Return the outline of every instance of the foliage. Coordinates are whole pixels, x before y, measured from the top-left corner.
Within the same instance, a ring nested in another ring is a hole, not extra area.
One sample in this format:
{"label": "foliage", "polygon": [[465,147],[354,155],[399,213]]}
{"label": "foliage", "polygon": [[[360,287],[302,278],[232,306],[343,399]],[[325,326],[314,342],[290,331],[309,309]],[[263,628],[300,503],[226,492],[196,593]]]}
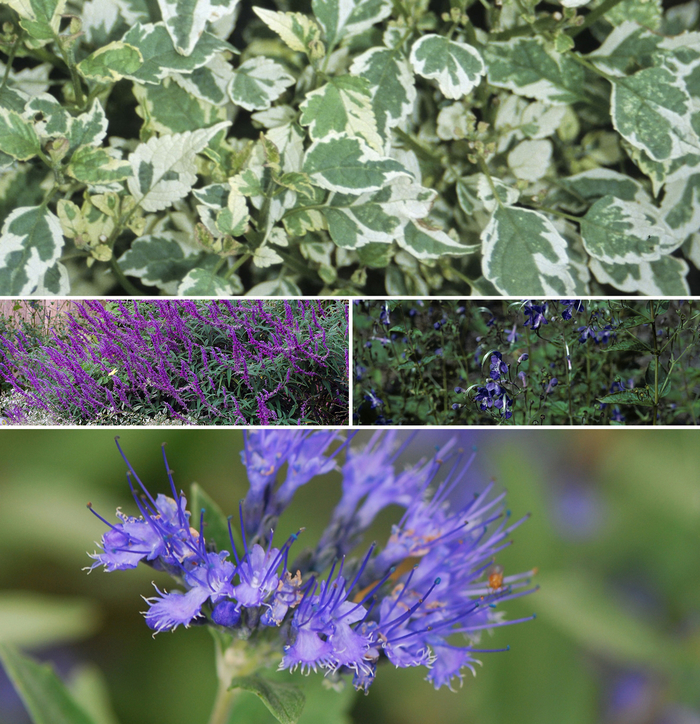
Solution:
{"label": "foliage", "polygon": [[399,0],[279,2],[273,10],[227,0],[2,0],[0,47],[7,57],[0,88],[0,291],[7,295],[90,293],[271,296],[309,294],[579,295],[611,290],[663,296],[689,293],[688,264],[700,265],[700,33],[696,30],[697,0],[664,12],[661,0],[561,0],[562,7],[533,0]]}
{"label": "foliage", "polygon": [[[347,305],[339,301],[239,301],[149,301],[103,302],[87,300],[77,306],[78,313],[70,316],[67,329],[47,340],[31,338],[20,329],[0,337],[0,379],[24,398],[26,406],[42,409],[68,424],[122,424],[159,417],[187,423],[214,424],[339,424],[347,421]],[[8,417],[23,422],[22,407],[4,411]]]}
{"label": "foliage", "polygon": [[520,302],[482,302],[483,306],[469,302],[356,301],[354,318],[355,334],[355,372],[354,405],[356,421],[367,424],[696,424],[700,415],[700,342],[700,316],[694,301],[630,301],[528,300]]}

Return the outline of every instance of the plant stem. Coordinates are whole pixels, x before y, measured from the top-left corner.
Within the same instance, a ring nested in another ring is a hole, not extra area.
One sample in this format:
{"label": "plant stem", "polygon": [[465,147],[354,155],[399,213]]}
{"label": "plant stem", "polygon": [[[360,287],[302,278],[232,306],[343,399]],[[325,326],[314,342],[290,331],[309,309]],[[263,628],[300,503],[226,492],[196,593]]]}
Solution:
{"label": "plant stem", "polygon": [[220,680],[213,709],[209,720],[209,724],[228,724],[233,703],[240,690],[228,688],[228,683]]}
{"label": "plant stem", "polygon": [[116,277],[123,288],[130,296],[140,296],[139,290],[130,282],[128,280],[119,266],[113,255],[109,263]]}
{"label": "plant stem", "polygon": [[652,410],[652,414],[653,418],[652,423],[653,427],[657,425],[657,416],[659,395],[658,384],[660,357],[658,346],[656,327],[656,315],[653,301],[650,301],[649,306],[651,319],[652,317],[651,325],[654,347],[654,398]]}
{"label": "plant stem", "polygon": [[604,15],[606,13],[620,3],[623,0],[604,0],[604,2],[586,15],[583,23],[569,32],[570,37],[575,37]]}

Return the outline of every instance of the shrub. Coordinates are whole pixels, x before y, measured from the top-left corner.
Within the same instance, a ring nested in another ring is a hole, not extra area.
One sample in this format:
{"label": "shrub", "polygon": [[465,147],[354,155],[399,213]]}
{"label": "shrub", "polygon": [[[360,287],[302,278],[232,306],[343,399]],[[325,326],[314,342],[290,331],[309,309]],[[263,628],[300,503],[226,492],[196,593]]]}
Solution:
{"label": "shrub", "polygon": [[482,294],[569,296],[612,291],[658,295],[688,294],[688,261],[700,265],[700,87],[700,34],[695,30],[696,2],[663,11],[661,0],[561,0],[561,5],[533,0],[496,1],[357,0],[347,7],[337,0],[279,3],[276,10],[229,2],[192,1],[184,14],[173,0],[3,0],[1,48],[9,58],[0,90],[0,218],[0,294],[91,292],[277,296],[336,292],[401,295]]}
{"label": "shrub", "polygon": [[94,300],[77,305],[78,314],[70,316],[66,336],[53,335],[48,343],[36,346],[22,331],[0,338],[0,377],[34,406],[59,415],[65,422],[113,424],[159,418],[204,424],[341,424],[347,422],[347,307],[343,302],[225,301],[136,301],[104,303]]}
{"label": "shrub", "polygon": [[355,378],[354,403],[356,420],[363,424],[670,424],[698,424],[700,387],[700,317],[694,301],[653,301],[647,302],[558,300],[525,302],[486,302],[482,303],[386,301],[361,302],[355,310]]}

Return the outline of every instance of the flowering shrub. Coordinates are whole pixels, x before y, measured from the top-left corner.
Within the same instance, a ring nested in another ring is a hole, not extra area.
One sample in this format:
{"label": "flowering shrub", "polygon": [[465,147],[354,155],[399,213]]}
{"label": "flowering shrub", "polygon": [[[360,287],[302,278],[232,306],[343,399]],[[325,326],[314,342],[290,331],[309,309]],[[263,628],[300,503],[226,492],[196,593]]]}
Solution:
{"label": "flowering shrub", "polygon": [[[171,420],[209,424],[341,424],[348,421],[347,364],[347,306],[344,302],[274,301],[137,301],[106,303],[94,300],[77,305],[78,314],[70,316],[67,331],[39,344],[20,330],[0,338],[0,379],[22,396],[28,405],[55,414],[60,421],[74,424],[144,422],[159,414]],[[6,409],[5,415],[19,423],[25,419],[22,406]]]}
{"label": "flowering shrub", "polygon": [[700,408],[697,401],[700,393],[700,316],[693,301],[654,302],[555,300],[536,302],[528,300],[514,303],[426,302],[364,301],[355,306],[355,419],[362,424],[593,424],[621,423],[644,424],[697,424]]}
{"label": "flowering shrub", "polygon": [[337,291],[398,294],[582,295],[612,286],[626,292],[657,295],[687,294],[688,261],[700,266],[700,139],[698,135],[700,46],[694,2],[663,11],[662,0],[562,0],[548,4],[530,0],[428,2],[424,0],[320,0],[269,9],[229,0],[2,0],[0,49],[7,55],[0,90],[0,295],[65,294],[72,290],[191,295],[295,295]]}
{"label": "flowering shrub", "polygon": [[[156,633],[197,624],[209,626],[216,641],[221,692],[212,715],[211,724],[227,722],[233,688],[249,689],[260,695],[280,721],[297,721],[304,700],[300,692],[276,691],[274,683],[256,673],[269,665],[304,673],[320,669],[336,685],[349,675],[355,688],[369,690],[382,660],[399,667],[426,667],[426,678],[435,688],[450,687],[474,666],[481,631],[513,623],[494,610],[501,603],[533,592],[529,580],[535,571],[505,576],[492,557],[506,545],[509,534],[526,519],[513,522],[503,508],[504,493],[492,497],[492,483],[477,491],[465,490],[464,478],[474,454],[466,454],[450,440],[431,457],[400,471],[395,460],[410,440],[399,446],[396,432],[378,433],[361,447],[342,441],[337,432],[256,431],[247,435],[241,456],[251,485],[233,524],[196,484],[190,496],[191,508],[200,512],[192,519],[184,493],[177,491],[163,450],[170,486],[166,494],[151,495],[124,455],[138,516],[117,511],[116,525],[95,513],[108,527],[90,569],[101,567],[110,572],[132,569],[142,563],[172,576],[179,587],[147,598],[146,624]],[[299,488],[332,469],[342,472],[341,497],[320,539],[292,557],[304,529],[272,545],[278,521]],[[373,543],[357,557],[351,555],[381,510],[396,504],[404,511],[382,548]],[[286,707],[286,720],[278,711]]]}

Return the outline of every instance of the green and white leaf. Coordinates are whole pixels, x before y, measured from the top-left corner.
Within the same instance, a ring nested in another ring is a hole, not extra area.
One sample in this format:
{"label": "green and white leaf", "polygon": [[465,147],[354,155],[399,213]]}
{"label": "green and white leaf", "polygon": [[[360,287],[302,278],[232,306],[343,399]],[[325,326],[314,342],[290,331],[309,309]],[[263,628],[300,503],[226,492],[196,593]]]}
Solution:
{"label": "green and white leaf", "polygon": [[392,11],[392,5],[390,0],[312,0],[312,9],[324,32],[328,46],[335,47],[341,40],[345,40],[366,30],[390,15]]}
{"label": "green and white leaf", "polygon": [[216,219],[216,226],[222,233],[237,237],[242,235],[247,231],[250,219],[246,198],[242,191],[247,185],[240,175],[229,179],[229,194],[227,200],[227,206],[218,213]]}
{"label": "green and white leaf", "polygon": [[671,256],[665,256],[656,261],[633,264],[617,264],[613,265],[593,259],[590,264],[590,269],[600,283],[609,284],[624,292],[666,297],[671,296],[688,295],[690,291],[686,278],[689,268],[685,261]]}
{"label": "green and white leaf", "polygon": [[[567,191],[571,193],[578,203],[576,207],[578,209],[587,207],[589,202],[607,195],[626,201],[651,202],[650,196],[641,184],[636,180],[629,176],[607,168],[595,168],[560,180],[561,186]],[[567,203],[567,207],[571,206]]]}
{"label": "green and white leaf", "polygon": [[333,132],[363,139],[371,147],[380,153],[384,142],[377,129],[377,123],[373,109],[369,82],[365,78],[348,75],[333,78],[320,88],[307,94],[305,100],[300,106],[302,114],[298,122],[307,127],[312,140],[325,138]]}
{"label": "green and white leaf", "polygon": [[527,140],[520,143],[509,153],[507,159],[509,167],[515,177],[519,179],[531,182],[537,181],[545,176],[550,165],[553,151],[552,142],[544,138],[544,140]]}
{"label": "green and white leaf", "polygon": [[284,66],[268,58],[262,57],[256,57],[242,63],[234,73],[228,89],[229,95],[233,102],[249,111],[267,109],[288,87],[296,82],[293,76],[289,74]]}
{"label": "green and white leaf", "polygon": [[172,78],[185,90],[196,98],[217,106],[225,105],[229,101],[227,89],[233,78],[233,67],[218,53],[205,65],[196,69],[187,75],[176,73],[172,74]]}
{"label": "green and white leaf", "polygon": [[20,15],[20,24],[32,38],[42,41],[49,41],[58,33],[61,17],[65,9],[66,0],[3,0],[3,3],[8,5]]}
{"label": "green and white leaf", "polygon": [[88,56],[77,65],[78,72],[86,79],[104,84],[117,82],[121,79],[137,72],[143,63],[144,59],[139,49],[133,45],[120,41],[114,41],[98,49]]}
{"label": "green and white leaf", "polygon": [[200,37],[192,52],[187,56],[178,53],[163,22],[152,24],[137,23],[122,37],[122,42],[137,48],[142,55],[143,63],[138,69],[123,76],[135,81],[145,83],[159,84],[165,77],[173,73],[188,74],[205,65],[220,51],[236,52],[232,46],[206,31]]}
{"label": "green and white leaf", "polygon": [[203,150],[216,134],[231,125],[227,120],[209,128],[196,131],[151,138],[147,143],[140,144],[128,158],[134,175],[128,179],[129,191],[145,211],[158,211],[169,207],[176,201],[187,196],[197,179],[195,160],[196,154]]}
{"label": "green and white leaf", "polygon": [[[42,63],[36,66],[16,71],[11,68],[8,74],[6,88],[10,87],[16,92],[24,93],[31,97],[44,93],[48,90],[49,84],[49,74],[53,68],[50,63]],[[0,72],[4,76],[7,71],[6,65],[0,61]]]}
{"label": "green and white leaf", "polygon": [[[216,106],[190,94],[178,83],[171,78],[166,78],[159,86],[135,84],[132,92],[140,104],[136,112],[144,118],[146,128],[161,134],[180,133],[208,127],[227,118],[226,110],[221,106]],[[179,76],[184,79],[192,76]]]}
{"label": "green and white leaf", "polygon": [[415,257],[420,260],[435,259],[445,256],[461,256],[471,253],[472,249],[464,245],[440,229],[434,227],[424,220],[410,220],[402,229],[402,234],[397,237],[396,241],[398,245]]}
{"label": "green and white leaf", "polygon": [[33,293],[37,296],[65,296],[69,294],[71,286],[69,274],[67,268],[60,262],[56,262],[53,267],[47,270]]}
{"label": "green and white leaf", "polygon": [[383,188],[376,192],[356,196],[345,194],[335,194],[322,210],[327,222],[330,236],[337,245],[344,248],[358,248],[370,243],[391,243],[403,234],[403,228],[409,219],[422,219],[428,215],[436,196],[436,192],[413,183],[404,183],[399,181]]}
{"label": "green and white leaf", "polygon": [[[507,206],[511,206],[518,201],[520,194],[518,189],[494,177],[491,178],[491,183],[486,175],[482,173],[476,176],[476,193],[478,198],[483,204],[487,212],[493,212],[499,202]],[[461,183],[463,192],[467,190]]]}
{"label": "green and white leaf", "polygon": [[193,51],[208,22],[213,22],[233,12],[238,0],[157,0],[166,27],[178,52],[185,56],[189,56]]}
{"label": "green and white leaf", "polygon": [[627,201],[608,195],[595,202],[581,221],[581,234],[586,251],[594,258],[610,264],[636,264],[643,261],[654,261],[674,250],[683,242],[684,238],[678,238],[662,219],[660,210],[649,202]]}
{"label": "green and white leaf", "polygon": [[253,264],[259,268],[266,268],[274,265],[283,263],[283,259],[274,249],[267,245],[262,245],[256,249],[253,258]]}
{"label": "green and white leaf", "polygon": [[360,194],[379,190],[383,186],[398,178],[411,176],[401,164],[394,160],[383,156],[371,148],[359,138],[334,133],[330,133],[327,137],[314,141],[306,152],[302,171],[308,174],[313,182],[324,189],[341,193]]}
{"label": "green and white leaf", "polygon": [[59,261],[64,245],[64,239],[58,218],[46,206],[18,207],[7,216],[0,233],[0,295],[11,296],[32,295],[43,281],[45,274]]}
{"label": "green and white leaf", "polygon": [[[180,283],[189,272],[201,266],[200,259],[202,250],[192,245],[188,235],[181,232],[166,231],[137,238],[118,261],[124,274],[140,279],[145,284],[155,286],[167,294],[177,294]],[[213,265],[217,264],[220,258],[212,253],[205,261],[209,260]]]}
{"label": "green and white leaf", "polygon": [[449,40],[442,36],[430,34],[422,36],[413,46],[410,55],[410,61],[415,72],[426,78],[436,80],[441,91],[445,97],[457,100],[471,92],[480,82],[486,71],[484,63],[478,51],[469,44]]}
{"label": "green and white leaf", "polygon": [[278,105],[264,111],[260,111],[252,114],[251,119],[255,122],[266,128],[272,129],[280,126],[284,126],[294,121],[297,116],[297,112],[292,106],[286,105]]}
{"label": "green and white leaf", "polygon": [[18,160],[24,161],[34,157],[41,149],[41,143],[32,125],[18,113],[0,106],[0,148],[2,152]]}
{"label": "green and white leaf", "polygon": [[595,61],[596,66],[610,74],[623,76],[634,67],[648,67],[652,65],[653,55],[657,50],[663,37],[632,21],[626,21],[616,27],[612,31],[605,39],[601,46],[587,56]]}
{"label": "green and white leaf", "polygon": [[213,269],[201,268],[195,268],[185,275],[177,290],[178,296],[195,296],[228,297],[242,294],[243,289],[239,278],[236,274],[227,279],[215,274]]}
{"label": "green and white leaf", "polygon": [[99,101],[95,100],[88,111],[70,119],[67,134],[70,144],[71,150],[78,148],[79,146],[88,145],[96,147],[100,146],[107,133],[108,123],[103,107]]}
{"label": "green and white leaf", "polygon": [[692,103],[681,78],[664,65],[641,70],[631,76],[615,78],[611,98],[611,113],[614,127],[630,144],[644,151],[655,161],[667,161],[689,154],[700,154],[700,139],[691,122]]}
{"label": "green and white leaf", "polygon": [[508,89],[519,95],[536,99],[554,105],[574,103],[585,99],[581,90],[584,85],[584,71],[580,65],[566,56],[546,49],[540,40],[533,38],[520,38],[506,42],[493,42],[486,45],[484,51],[489,83],[495,86]]}
{"label": "green and white leaf", "polygon": [[570,272],[566,241],[542,213],[531,210],[499,205],[494,211],[490,221],[482,233],[483,256],[482,265],[484,277],[493,283],[501,294],[518,296],[531,294],[558,295],[573,293],[577,284]]}
{"label": "green and white leaf", "polygon": [[290,236],[305,236],[310,232],[322,230],[327,228],[327,224],[325,217],[319,209],[311,209],[302,207],[293,210],[283,218],[283,222],[285,229]]}
{"label": "green and white leaf", "polygon": [[369,82],[371,101],[379,133],[385,141],[389,140],[390,129],[400,125],[411,113],[417,97],[413,74],[408,61],[398,49],[380,48],[376,47],[369,50],[355,58],[350,68],[350,73],[363,78]]}
{"label": "green and white leaf", "polygon": [[132,175],[132,168],[130,163],[111,154],[105,149],[86,145],[78,148],[73,154],[66,170],[68,175],[83,183],[92,184],[100,184],[123,180]]}
{"label": "green and white leaf", "polygon": [[72,121],[72,117],[61,105],[55,97],[47,93],[42,93],[30,99],[24,107],[22,117],[32,123],[35,132],[43,142],[49,139],[62,136],[67,138]]}
{"label": "green and white leaf", "polygon": [[294,51],[308,53],[310,44],[320,40],[321,29],[317,23],[310,17],[301,13],[293,12],[278,12],[253,6],[253,11],[272,31],[276,33],[289,48]]}
{"label": "green and white leaf", "polygon": [[666,184],[664,188],[665,192],[661,207],[661,215],[666,223],[673,231],[678,239],[683,239],[700,229],[700,173],[696,173],[681,180]]}

